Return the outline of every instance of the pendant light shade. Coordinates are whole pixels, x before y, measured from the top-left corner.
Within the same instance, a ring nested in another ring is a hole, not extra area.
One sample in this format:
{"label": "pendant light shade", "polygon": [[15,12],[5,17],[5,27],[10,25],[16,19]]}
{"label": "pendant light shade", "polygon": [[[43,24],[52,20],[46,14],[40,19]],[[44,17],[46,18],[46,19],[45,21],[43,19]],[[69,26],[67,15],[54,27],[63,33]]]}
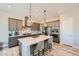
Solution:
{"label": "pendant light shade", "polygon": [[46,10],[44,10],[44,24],[43,22],[44,27],[47,27],[46,20]]}
{"label": "pendant light shade", "polygon": [[29,5],[29,18],[27,22],[27,25],[30,26],[32,25],[31,14],[31,2]]}

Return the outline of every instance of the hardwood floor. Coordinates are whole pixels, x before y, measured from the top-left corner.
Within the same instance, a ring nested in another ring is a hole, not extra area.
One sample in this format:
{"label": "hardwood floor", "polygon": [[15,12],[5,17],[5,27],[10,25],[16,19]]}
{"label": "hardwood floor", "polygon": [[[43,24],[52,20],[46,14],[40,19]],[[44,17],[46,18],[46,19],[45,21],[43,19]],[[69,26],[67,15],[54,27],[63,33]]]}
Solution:
{"label": "hardwood floor", "polygon": [[[57,43],[54,43],[53,47],[54,46],[51,52],[49,52],[49,55],[58,56],[79,56],[79,49],[76,49],[68,46],[62,45],[62,46]],[[77,51],[77,52],[76,53],[76,51]]]}
{"label": "hardwood floor", "polygon": [[[55,43],[53,44],[53,48],[50,53],[48,50],[45,54],[45,56],[79,56],[79,49],[76,49],[68,46],[62,45],[62,46],[57,43]],[[17,45],[16,47],[10,48],[4,48],[4,49],[0,51],[0,56],[19,56],[19,49]]]}

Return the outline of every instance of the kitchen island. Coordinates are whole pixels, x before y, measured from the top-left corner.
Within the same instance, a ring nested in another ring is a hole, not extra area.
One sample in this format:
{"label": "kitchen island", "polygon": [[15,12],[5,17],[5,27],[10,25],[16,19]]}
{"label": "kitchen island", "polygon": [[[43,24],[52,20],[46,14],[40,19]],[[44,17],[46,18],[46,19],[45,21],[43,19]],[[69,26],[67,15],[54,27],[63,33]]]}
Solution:
{"label": "kitchen island", "polygon": [[21,35],[9,36],[8,45],[9,43],[9,48],[16,46],[18,46],[18,39],[20,38],[31,37],[29,36],[41,35],[39,34],[24,34],[26,35]]}
{"label": "kitchen island", "polygon": [[30,56],[30,46],[37,43],[47,40],[51,38],[51,36],[43,35],[39,35],[36,37],[29,37],[17,39],[19,40],[19,44],[20,50],[22,56]]}

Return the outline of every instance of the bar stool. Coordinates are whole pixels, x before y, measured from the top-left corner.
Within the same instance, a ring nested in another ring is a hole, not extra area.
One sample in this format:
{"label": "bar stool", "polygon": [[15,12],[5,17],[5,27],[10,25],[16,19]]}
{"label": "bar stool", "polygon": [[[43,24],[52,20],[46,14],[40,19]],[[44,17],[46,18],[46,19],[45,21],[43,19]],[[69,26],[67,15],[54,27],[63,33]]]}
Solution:
{"label": "bar stool", "polygon": [[30,52],[31,50],[30,54],[32,54],[34,56],[38,56],[37,44],[32,45],[30,47]]}
{"label": "bar stool", "polygon": [[46,40],[44,40],[44,45],[43,54],[46,55],[47,55],[48,45],[48,39]]}
{"label": "bar stool", "polygon": [[48,41],[48,48],[50,52],[51,50],[53,47],[52,48],[53,44],[53,37],[51,35]]}
{"label": "bar stool", "polygon": [[52,47],[52,43],[48,43],[48,49],[51,49]]}
{"label": "bar stool", "polygon": [[44,54],[44,41],[40,41],[42,42],[39,42],[37,47],[38,51],[38,56],[43,56]]}
{"label": "bar stool", "polygon": [[47,51],[48,45],[48,39],[44,41],[44,51]]}

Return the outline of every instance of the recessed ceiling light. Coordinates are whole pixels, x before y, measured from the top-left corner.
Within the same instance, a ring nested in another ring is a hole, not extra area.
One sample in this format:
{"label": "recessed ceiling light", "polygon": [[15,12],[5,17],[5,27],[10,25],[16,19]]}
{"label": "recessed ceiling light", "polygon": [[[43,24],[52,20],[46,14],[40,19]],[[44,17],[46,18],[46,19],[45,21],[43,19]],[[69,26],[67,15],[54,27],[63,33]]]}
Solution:
{"label": "recessed ceiling light", "polygon": [[13,6],[9,5],[8,4],[8,8],[11,8]]}

